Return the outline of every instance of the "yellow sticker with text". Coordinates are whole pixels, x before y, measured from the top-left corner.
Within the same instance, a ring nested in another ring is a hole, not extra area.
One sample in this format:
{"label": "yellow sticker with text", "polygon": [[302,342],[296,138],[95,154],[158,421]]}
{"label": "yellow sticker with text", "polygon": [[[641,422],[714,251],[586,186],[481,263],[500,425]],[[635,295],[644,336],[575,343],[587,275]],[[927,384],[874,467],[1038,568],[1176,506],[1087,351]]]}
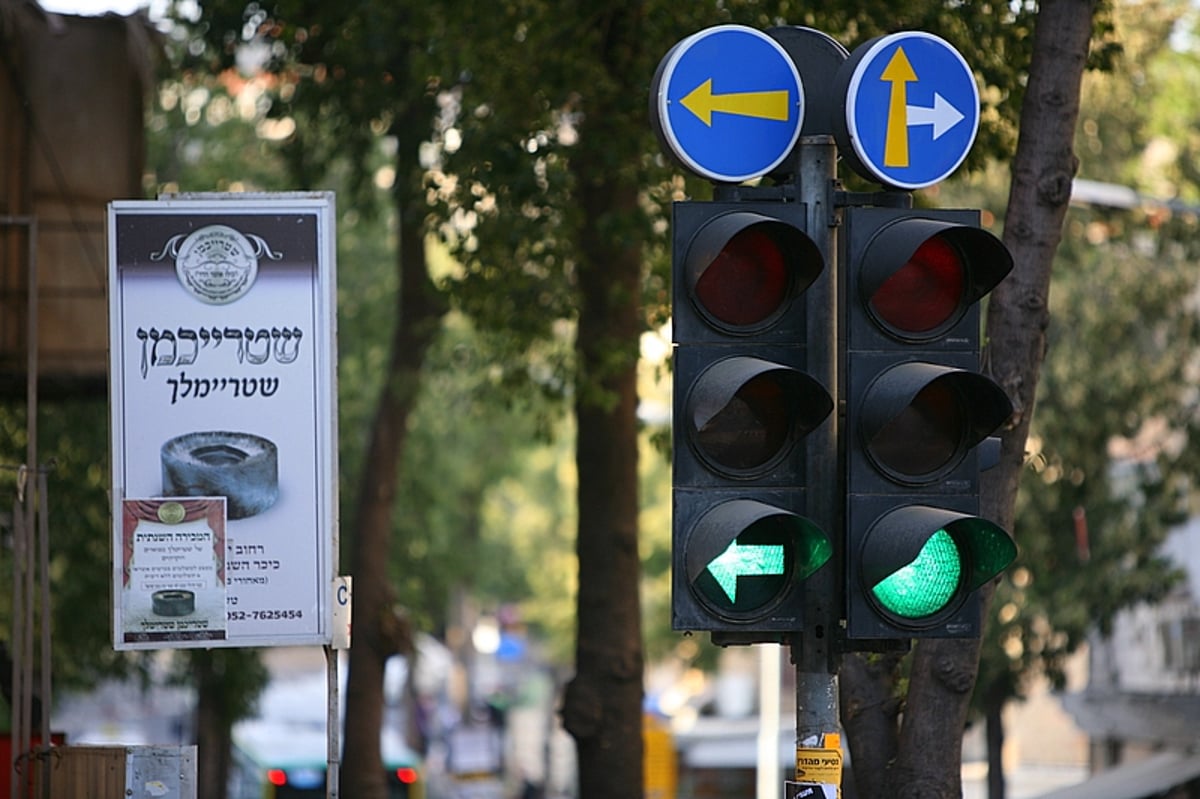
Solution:
{"label": "yellow sticker with text", "polygon": [[836,748],[796,748],[796,781],[806,783],[830,784],[840,786],[842,777],[843,764],[841,750]]}

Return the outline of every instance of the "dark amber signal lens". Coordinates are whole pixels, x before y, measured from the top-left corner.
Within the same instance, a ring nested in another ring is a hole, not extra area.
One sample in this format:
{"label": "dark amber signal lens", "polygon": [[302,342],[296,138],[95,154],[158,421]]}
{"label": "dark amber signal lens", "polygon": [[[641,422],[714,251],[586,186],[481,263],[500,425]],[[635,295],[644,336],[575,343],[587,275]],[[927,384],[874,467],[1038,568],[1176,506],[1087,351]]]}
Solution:
{"label": "dark amber signal lens", "polygon": [[918,392],[912,402],[879,431],[869,443],[869,448],[878,462],[900,474],[915,478],[935,473],[956,459],[965,434],[967,418],[958,393],[949,382],[943,380],[930,383]]}
{"label": "dark amber signal lens", "polygon": [[697,444],[714,462],[728,469],[749,470],[760,467],[779,455],[788,445],[793,423],[793,411],[788,402],[790,394],[773,374],[767,373],[753,378],[740,387],[727,404],[695,433]]}

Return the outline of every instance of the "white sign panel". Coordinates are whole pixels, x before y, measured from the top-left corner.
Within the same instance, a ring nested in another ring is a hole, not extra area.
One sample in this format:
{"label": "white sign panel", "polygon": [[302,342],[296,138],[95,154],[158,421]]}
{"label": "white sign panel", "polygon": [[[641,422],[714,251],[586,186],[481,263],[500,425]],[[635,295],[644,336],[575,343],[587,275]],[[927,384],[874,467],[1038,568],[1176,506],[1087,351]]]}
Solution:
{"label": "white sign panel", "polygon": [[331,595],[336,537],[335,245],[332,194],[204,195],[146,201],[118,201],[109,206],[110,389],[112,402],[114,645],[117,649],[328,644],[331,639]]}

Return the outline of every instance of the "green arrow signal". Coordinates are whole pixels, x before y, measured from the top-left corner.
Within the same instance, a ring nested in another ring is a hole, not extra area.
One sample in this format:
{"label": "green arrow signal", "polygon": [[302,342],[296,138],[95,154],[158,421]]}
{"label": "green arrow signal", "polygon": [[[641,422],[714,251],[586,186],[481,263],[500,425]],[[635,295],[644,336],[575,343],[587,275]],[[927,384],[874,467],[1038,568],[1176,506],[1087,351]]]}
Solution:
{"label": "green arrow signal", "polygon": [[722,554],[709,563],[707,568],[732,603],[736,603],[737,581],[739,576],[758,576],[781,575],[785,574],[785,560],[784,547],[780,545],[755,545],[739,546],[735,538]]}

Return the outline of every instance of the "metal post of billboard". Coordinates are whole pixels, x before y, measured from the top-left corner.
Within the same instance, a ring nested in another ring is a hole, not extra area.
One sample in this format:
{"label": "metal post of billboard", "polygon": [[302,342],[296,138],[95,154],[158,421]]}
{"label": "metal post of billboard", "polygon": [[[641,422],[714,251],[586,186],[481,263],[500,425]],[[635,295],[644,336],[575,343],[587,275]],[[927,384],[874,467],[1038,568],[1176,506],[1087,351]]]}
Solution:
{"label": "metal post of billboard", "polygon": [[326,694],[327,702],[327,718],[326,722],[327,738],[326,793],[326,799],[338,799],[340,790],[340,768],[341,760],[340,745],[340,701],[339,650],[331,646],[325,646],[327,686]]}
{"label": "metal post of billboard", "polygon": [[[796,779],[805,783],[840,784],[839,716],[837,678],[837,649],[841,564],[834,562],[810,577],[805,589],[805,628],[793,639],[791,655],[796,675]],[[809,373],[829,390],[838,408],[838,263],[835,202],[837,147],[831,135],[802,135],[797,148],[797,194],[806,209],[808,233],[822,254],[826,269],[805,295]],[[841,530],[838,445],[839,435],[839,413],[835,410],[825,422],[810,434],[805,467],[808,479],[807,510],[810,518],[823,529],[831,532]]]}
{"label": "metal post of billboard", "polygon": [[[39,465],[38,441],[39,311],[38,240],[38,218],[30,215],[0,215],[0,227],[24,228],[26,237],[26,452],[25,463],[17,467],[17,498],[12,517],[14,538],[12,653],[13,662],[11,724],[12,735],[11,794],[15,798],[27,785],[25,774],[33,767],[34,757],[50,747],[51,667],[49,560],[49,540],[46,489],[48,468]],[[39,685],[34,688],[34,629],[40,634]],[[41,709],[41,718],[33,718],[33,696],[37,694]],[[49,770],[43,779],[44,793],[49,796]]]}

